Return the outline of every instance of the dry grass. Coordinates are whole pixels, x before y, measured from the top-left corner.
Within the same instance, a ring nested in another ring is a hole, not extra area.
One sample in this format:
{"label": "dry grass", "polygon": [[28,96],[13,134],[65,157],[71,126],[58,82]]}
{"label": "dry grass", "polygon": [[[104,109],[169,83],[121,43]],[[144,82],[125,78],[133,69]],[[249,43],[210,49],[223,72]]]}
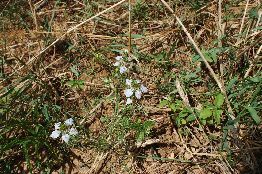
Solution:
{"label": "dry grass", "polygon": [[[74,115],[78,115],[79,124],[84,129],[90,130],[89,137],[82,136],[80,145],[71,149],[72,153],[76,155],[72,165],[67,165],[64,170],[69,173],[187,173],[243,173],[247,171],[260,172],[261,158],[261,125],[249,127],[245,122],[236,123],[237,131],[229,134],[228,140],[230,151],[222,151],[223,127],[227,123],[224,117],[224,125],[202,126],[198,123],[186,125],[182,130],[176,126],[169,108],[159,108],[159,101],[170,94],[176,85],[178,92],[177,98],[183,100],[186,106],[196,108],[207,101],[203,94],[217,87],[226,98],[227,109],[232,120],[239,116],[227,95],[226,86],[233,75],[241,71],[243,79],[261,72],[261,30],[252,30],[261,26],[261,11],[257,20],[251,18],[247,13],[252,7],[262,7],[259,1],[243,1],[235,4],[228,1],[213,1],[206,3],[198,9],[194,9],[187,3],[160,0],[138,1],[129,1],[134,14],[131,19],[128,10],[128,1],[82,1],[78,0],[70,1],[38,1],[30,0],[19,3],[11,0],[0,3],[2,7],[0,39],[1,43],[0,54],[5,62],[1,66],[2,79],[0,85],[2,89],[10,85],[19,87],[26,83],[20,84],[20,80],[28,74],[33,74],[37,80],[32,85],[30,91],[44,92],[49,94],[52,102]],[[133,111],[132,119],[139,117],[144,121],[150,119],[155,120],[155,125],[148,139],[142,144],[136,144],[132,131],[125,135],[127,144],[115,143],[105,150],[99,148],[89,144],[93,140],[106,135],[105,139],[109,142],[115,140],[113,135],[108,135],[108,127],[100,120],[104,116],[112,116],[114,112],[112,83],[109,85],[103,82],[111,75],[115,54],[112,49],[128,49],[130,54],[136,58],[140,67],[135,75],[148,86],[149,92],[141,102],[143,109]],[[214,46],[227,48],[232,46],[239,60],[230,61],[229,51],[227,49],[218,56],[218,64],[208,62],[202,50],[209,50]],[[203,78],[203,83],[190,86],[184,82],[182,74],[188,71],[193,71],[200,67],[202,71],[197,74]],[[85,86],[83,90],[73,89],[67,86],[65,82],[70,79],[85,80]],[[162,52],[170,53],[168,60],[172,64],[166,65],[164,60],[157,60],[157,55]],[[192,56],[198,53],[205,64],[192,62]],[[12,4],[16,4],[18,9],[12,12],[10,19],[6,13]],[[70,69],[74,64],[81,74],[77,77]],[[48,90],[43,90],[39,84],[45,84]],[[25,8],[30,15],[26,17]],[[130,37],[135,34],[143,36]],[[20,14],[25,15],[22,20]],[[223,8],[228,4],[228,9]],[[142,5],[138,6],[139,1]]]}

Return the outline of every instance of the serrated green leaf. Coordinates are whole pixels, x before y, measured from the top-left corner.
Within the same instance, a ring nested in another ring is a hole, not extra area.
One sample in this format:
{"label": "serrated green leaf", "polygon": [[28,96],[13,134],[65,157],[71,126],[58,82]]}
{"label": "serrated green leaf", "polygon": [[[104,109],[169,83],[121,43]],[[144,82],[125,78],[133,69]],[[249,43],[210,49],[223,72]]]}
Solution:
{"label": "serrated green leaf", "polygon": [[219,108],[220,107],[222,106],[224,102],[224,98],[223,94],[219,93],[221,94],[218,94],[215,98],[214,105]]}
{"label": "serrated green leaf", "polygon": [[211,115],[212,117],[212,111],[208,108],[204,108],[204,109],[200,111],[200,118],[205,120],[206,119],[210,117]]}
{"label": "serrated green leaf", "polygon": [[247,107],[247,108],[251,116],[256,123],[257,124],[259,124],[261,122],[261,118],[258,116],[257,111],[252,107],[251,106]]}

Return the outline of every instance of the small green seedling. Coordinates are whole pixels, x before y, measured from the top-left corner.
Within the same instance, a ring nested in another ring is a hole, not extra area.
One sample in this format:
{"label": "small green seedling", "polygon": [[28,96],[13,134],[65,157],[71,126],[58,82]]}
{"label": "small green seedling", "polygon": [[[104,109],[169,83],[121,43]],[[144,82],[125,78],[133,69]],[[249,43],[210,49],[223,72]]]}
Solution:
{"label": "small green seedling", "polygon": [[223,112],[222,108],[221,108],[224,102],[224,97],[220,92],[215,98],[215,102],[214,100],[213,104],[209,103],[200,111],[199,116],[200,122],[204,125],[208,124],[211,125],[216,124],[220,124],[221,122],[221,116]]}

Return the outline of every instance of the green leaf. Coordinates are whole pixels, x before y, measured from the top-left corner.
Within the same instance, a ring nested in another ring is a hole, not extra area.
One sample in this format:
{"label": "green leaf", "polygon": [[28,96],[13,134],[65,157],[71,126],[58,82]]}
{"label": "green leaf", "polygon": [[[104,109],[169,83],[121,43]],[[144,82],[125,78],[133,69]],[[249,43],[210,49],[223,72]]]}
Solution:
{"label": "green leaf", "polygon": [[193,63],[194,63],[201,60],[199,55],[193,55],[192,58]]}
{"label": "green leaf", "polygon": [[47,121],[51,120],[49,119],[48,106],[45,104],[42,109],[42,112]]}
{"label": "green leaf", "polygon": [[74,65],[70,67],[71,72],[74,73],[75,76],[79,77],[80,74],[79,73],[77,69],[78,69],[76,65]]}
{"label": "green leaf", "polygon": [[159,104],[159,107],[164,107],[168,105],[169,103],[169,101],[167,100],[161,100]]}
{"label": "green leaf", "polygon": [[74,88],[84,89],[85,83],[85,81],[83,80],[71,80],[66,83],[66,84],[71,87]]}
{"label": "green leaf", "polygon": [[200,111],[200,118],[205,120],[206,119],[210,117],[211,115],[212,117],[212,111],[208,108],[204,108],[204,109]]}
{"label": "green leaf", "polygon": [[131,37],[132,38],[136,39],[139,38],[143,38],[145,36],[137,34],[132,34]]}
{"label": "green leaf", "polygon": [[180,118],[183,118],[189,115],[188,114],[187,112],[184,112],[184,110],[180,112],[179,115]]}
{"label": "green leaf", "polygon": [[194,114],[190,114],[187,118],[186,120],[189,122],[191,122],[196,120],[196,116]]}
{"label": "green leaf", "polygon": [[214,124],[213,119],[209,120],[206,122],[210,125],[213,125]]}
{"label": "green leaf", "polygon": [[217,61],[217,54],[219,53],[219,49],[215,48],[210,50],[209,49],[208,54],[212,60],[216,63]]}
{"label": "green leaf", "polygon": [[206,125],[207,121],[205,120],[201,120],[202,124],[205,125]]}
{"label": "green leaf", "polygon": [[224,97],[223,94],[219,93],[221,94],[218,94],[215,98],[214,105],[219,108],[223,105],[224,101]]}
{"label": "green leaf", "polygon": [[220,110],[218,109],[214,111],[213,114],[215,120],[217,124],[220,124],[221,122],[221,116],[223,112],[223,110]]}
{"label": "green leaf", "polygon": [[181,124],[184,125],[187,123],[185,119],[181,119]]}
{"label": "green leaf", "polygon": [[171,103],[169,107],[170,107],[170,108],[173,112],[177,112],[176,111],[178,107],[176,104],[172,103]]}
{"label": "green leaf", "polygon": [[261,118],[258,116],[257,111],[252,107],[251,106],[247,107],[247,108],[251,116],[254,120],[256,123],[257,124],[259,124],[261,122]]}
{"label": "green leaf", "polygon": [[206,52],[202,52],[204,56],[208,62],[213,62],[213,60],[211,56],[209,56],[211,55],[207,53],[209,52],[204,51]]}
{"label": "green leaf", "polygon": [[258,19],[259,15],[258,9],[259,10],[258,8],[252,8],[249,12],[249,17],[254,19]]}
{"label": "green leaf", "polygon": [[262,81],[262,77],[256,76],[258,77],[253,77],[249,79],[251,81],[255,83],[260,83],[258,82]]}
{"label": "green leaf", "polygon": [[145,136],[145,132],[139,132],[137,139],[138,142],[140,142],[144,140]]}
{"label": "green leaf", "polygon": [[232,90],[232,88],[236,83],[238,81],[238,77],[237,76],[235,77],[229,81],[229,82],[226,87],[226,89],[228,92],[231,88]]}

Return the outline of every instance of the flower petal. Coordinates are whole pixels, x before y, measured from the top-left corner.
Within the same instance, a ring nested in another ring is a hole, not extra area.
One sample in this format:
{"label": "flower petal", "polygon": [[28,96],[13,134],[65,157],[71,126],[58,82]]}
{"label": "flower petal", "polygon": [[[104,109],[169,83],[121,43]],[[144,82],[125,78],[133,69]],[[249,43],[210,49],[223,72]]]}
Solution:
{"label": "flower petal", "polygon": [[131,89],[125,89],[124,92],[125,96],[128,98],[132,96],[133,94],[133,90]]}
{"label": "flower petal", "polygon": [[62,140],[66,143],[68,143],[70,138],[70,135],[68,134],[63,134],[62,136]]}
{"label": "flower petal", "polygon": [[59,137],[61,132],[62,131],[56,130],[52,132],[50,136],[51,138],[55,139]]}
{"label": "flower petal", "polygon": [[132,99],[128,98],[127,97],[126,104],[127,105],[132,103]]}
{"label": "flower petal", "polygon": [[131,86],[132,84],[132,80],[128,79],[126,79],[126,85]]}
{"label": "flower petal", "polygon": [[118,61],[113,64],[115,66],[120,66],[120,62]]}
{"label": "flower petal", "polygon": [[125,66],[121,66],[120,69],[120,73],[122,74],[127,71],[127,68]]}
{"label": "flower petal", "polygon": [[141,90],[136,90],[135,95],[137,99],[141,99],[142,94]]}
{"label": "flower petal", "polygon": [[55,130],[59,130],[60,128],[61,122],[56,123],[54,124]]}
{"label": "flower petal", "polygon": [[141,85],[140,88],[141,92],[146,93],[148,92],[148,89],[143,85]]}
{"label": "flower petal", "polygon": [[77,135],[78,133],[77,129],[75,128],[70,128],[69,133],[69,135]]}
{"label": "flower petal", "polygon": [[74,122],[72,118],[70,118],[66,120],[65,123],[68,127],[69,126],[73,125]]}
{"label": "flower petal", "polygon": [[116,59],[118,61],[122,60],[124,58],[121,56],[116,56],[115,60]]}

